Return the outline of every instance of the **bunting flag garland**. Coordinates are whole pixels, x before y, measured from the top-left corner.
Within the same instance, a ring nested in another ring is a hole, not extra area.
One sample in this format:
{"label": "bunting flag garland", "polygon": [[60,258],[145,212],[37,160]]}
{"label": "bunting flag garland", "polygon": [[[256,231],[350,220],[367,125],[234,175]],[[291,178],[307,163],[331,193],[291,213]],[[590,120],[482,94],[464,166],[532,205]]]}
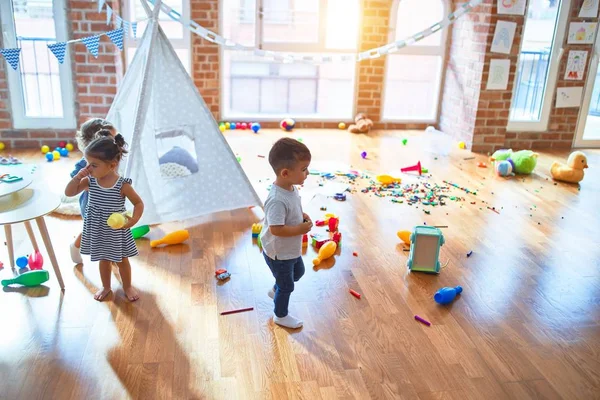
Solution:
{"label": "bunting flag garland", "polygon": [[118,29],[122,27],[123,19],[118,15],[116,15],[116,20],[115,27]]}
{"label": "bunting flag garland", "polygon": [[111,21],[113,13],[113,9],[109,6],[107,4],[106,11],[106,24],[109,25]]}
{"label": "bunting flag garland", "polygon": [[137,22],[131,22],[131,25],[133,33],[133,38],[135,39],[137,35]]}
{"label": "bunting flag garland", "polygon": [[122,28],[107,32],[106,34],[117,47],[121,50],[123,50],[123,28]]}
{"label": "bunting flag garland", "polygon": [[93,36],[82,38],[81,40],[85,45],[90,53],[95,57],[97,58],[98,54],[99,44],[100,35],[95,35],[97,36]]}
{"label": "bunting flag garland", "polygon": [[126,37],[129,37],[130,29],[130,22],[125,20],[123,20],[123,25],[124,33]]}
{"label": "bunting flag garland", "polygon": [[100,13],[101,12],[103,7],[105,3],[105,0],[99,0],[98,7],[98,13]]}
{"label": "bunting flag garland", "polygon": [[18,70],[17,69],[19,62],[20,55],[21,49],[19,48],[11,48],[7,49],[0,49],[0,53],[14,70]]}
{"label": "bunting flag garland", "polygon": [[65,56],[67,42],[58,42],[53,44],[48,44],[47,46],[51,52],[52,52],[59,62],[61,64],[63,64]]}

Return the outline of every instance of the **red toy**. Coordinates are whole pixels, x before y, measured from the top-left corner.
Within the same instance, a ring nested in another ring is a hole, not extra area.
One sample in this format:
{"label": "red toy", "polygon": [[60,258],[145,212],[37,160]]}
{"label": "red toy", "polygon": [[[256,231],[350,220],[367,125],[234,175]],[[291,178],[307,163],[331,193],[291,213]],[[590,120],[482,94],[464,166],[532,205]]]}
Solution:
{"label": "red toy", "polygon": [[339,248],[342,239],[342,235],[341,232],[338,231],[334,233],[331,240],[333,240],[338,246]]}
{"label": "red toy", "polygon": [[305,248],[308,246],[308,235],[306,234],[304,234],[302,240],[302,247]]}
{"label": "red toy", "polygon": [[420,174],[418,175],[422,175],[422,169],[420,161],[418,163],[413,166],[407,167],[401,169],[401,172],[407,172],[416,171]]}
{"label": "red toy", "polygon": [[225,269],[219,269],[215,271],[215,276],[222,274],[227,272],[227,270]]}
{"label": "red toy", "polygon": [[43,258],[39,251],[35,251],[35,253],[29,255],[28,260],[28,265],[30,270],[41,270],[43,266]]}
{"label": "red toy", "polygon": [[325,221],[323,220],[317,220],[316,222],[315,220],[315,225],[320,227],[325,225]]}
{"label": "red toy", "polygon": [[339,220],[338,218],[332,218],[329,218],[328,224],[329,230],[331,232],[335,232],[338,230]]}
{"label": "red toy", "polygon": [[353,256],[358,257],[358,253],[357,252],[353,252]]}
{"label": "red toy", "polygon": [[316,249],[320,249],[325,243],[331,240],[329,237],[321,234],[311,234],[312,244]]}
{"label": "red toy", "polygon": [[351,289],[349,289],[349,292],[355,297],[359,299],[361,298],[361,294],[360,294],[357,292]]}
{"label": "red toy", "polygon": [[67,143],[65,141],[61,141],[58,143],[58,147],[63,148],[65,148]]}

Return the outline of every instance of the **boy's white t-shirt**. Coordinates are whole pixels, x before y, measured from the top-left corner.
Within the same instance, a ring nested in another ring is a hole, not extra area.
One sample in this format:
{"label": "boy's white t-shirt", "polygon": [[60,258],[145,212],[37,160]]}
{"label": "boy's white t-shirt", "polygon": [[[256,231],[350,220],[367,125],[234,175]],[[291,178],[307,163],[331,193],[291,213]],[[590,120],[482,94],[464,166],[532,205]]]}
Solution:
{"label": "boy's white t-shirt", "polygon": [[288,225],[292,226],[301,224],[304,220],[301,199],[297,189],[293,186],[293,191],[289,191],[273,184],[264,206],[265,218],[260,236],[263,250],[271,259],[284,260],[288,260],[297,258],[301,256],[302,248],[302,235],[290,237],[281,237],[273,235],[269,230],[269,226]]}

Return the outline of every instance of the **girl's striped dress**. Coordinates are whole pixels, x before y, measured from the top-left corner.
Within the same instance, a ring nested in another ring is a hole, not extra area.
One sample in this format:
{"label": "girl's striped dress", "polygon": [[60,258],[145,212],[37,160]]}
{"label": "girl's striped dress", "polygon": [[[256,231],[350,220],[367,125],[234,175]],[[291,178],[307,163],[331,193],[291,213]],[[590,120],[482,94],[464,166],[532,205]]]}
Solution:
{"label": "girl's striped dress", "polygon": [[89,198],[84,225],[81,243],[81,254],[90,255],[92,261],[108,260],[114,262],[121,262],[125,258],[139,255],[130,229],[113,229],[108,226],[107,221],[111,214],[115,212],[125,212],[125,198],[121,193],[121,189],[124,183],[132,183],[131,179],[119,178],[113,187],[109,188],[101,187],[95,178],[89,176]]}

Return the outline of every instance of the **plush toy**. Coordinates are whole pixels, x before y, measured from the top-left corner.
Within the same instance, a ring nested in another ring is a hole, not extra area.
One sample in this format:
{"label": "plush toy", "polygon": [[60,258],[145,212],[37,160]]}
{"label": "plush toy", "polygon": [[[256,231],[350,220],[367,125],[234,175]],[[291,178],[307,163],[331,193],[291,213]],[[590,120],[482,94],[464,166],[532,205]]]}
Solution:
{"label": "plush toy", "polygon": [[348,128],[348,131],[352,133],[368,133],[373,125],[373,121],[369,119],[363,113],[358,113],[355,118],[355,124],[351,124]]}
{"label": "plush toy", "polygon": [[550,171],[553,179],[573,183],[579,183],[584,177],[584,169],[588,168],[587,159],[584,153],[580,151],[575,151],[569,155],[566,165],[555,161],[551,166]]}
{"label": "plush toy", "polygon": [[510,160],[498,161],[495,164],[495,170],[498,176],[505,177],[514,175],[513,170],[513,164],[512,160],[508,159]]}
{"label": "plush toy", "polygon": [[518,174],[527,175],[531,174],[536,167],[538,154],[530,150],[524,150],[513,152],[512,149],[505,149],[496,151],[489,160],[493,162],[500,161],[507,161],[511,162],[514,172]]}

